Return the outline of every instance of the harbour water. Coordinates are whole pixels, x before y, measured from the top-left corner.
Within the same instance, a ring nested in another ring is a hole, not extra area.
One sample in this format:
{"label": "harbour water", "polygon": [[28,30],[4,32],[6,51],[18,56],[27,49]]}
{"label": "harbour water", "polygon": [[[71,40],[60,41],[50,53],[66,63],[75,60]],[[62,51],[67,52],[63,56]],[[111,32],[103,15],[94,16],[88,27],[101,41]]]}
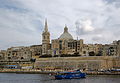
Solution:
{"label": "harbour water", "polygon": [[120,83],[120,75],[87,75],[87,77],[83,79],[74,79],[68,80],[70,79],[59,80],[55,80],[52,76],[40,74],[22,74],[8,73],[0,73],[0,83]]}

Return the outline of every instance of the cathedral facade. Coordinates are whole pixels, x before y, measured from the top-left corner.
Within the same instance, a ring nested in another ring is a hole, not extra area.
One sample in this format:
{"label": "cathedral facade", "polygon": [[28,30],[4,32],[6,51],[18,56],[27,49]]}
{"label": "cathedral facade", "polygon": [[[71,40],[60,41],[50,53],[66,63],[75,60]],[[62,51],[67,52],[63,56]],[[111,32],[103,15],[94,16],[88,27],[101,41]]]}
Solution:
{"label": "cathedral facade", "polygon": [[72,36],[68,31],[68,27],[66,26],[64,27],[64,31],[60,36],[58,39],[55,39],[51,41],[51,45],[50,42],[50,34],[48,30],[47,20],[45,23],[45,27],[43,32],[42,35],[42,55],[50,55],[54,56],[59,55],[68,55],[66,54],[70,55],[77,54],[82,55],[83,51],[82,53],[83,49],[82,51],[84,44],[82,39],[78,40],[74,40]]}

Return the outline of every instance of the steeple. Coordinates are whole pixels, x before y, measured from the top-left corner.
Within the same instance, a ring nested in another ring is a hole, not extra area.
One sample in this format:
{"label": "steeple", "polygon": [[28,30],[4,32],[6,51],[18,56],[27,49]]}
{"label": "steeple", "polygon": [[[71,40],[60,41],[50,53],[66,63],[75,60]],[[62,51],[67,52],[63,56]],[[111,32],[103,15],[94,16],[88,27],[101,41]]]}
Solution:
{"label": "steeple", "polygon": [[44,32],[48,32],[48,30],[47,19],[45,21],[45,25]]}
{"label": "steeple", "polygon": [[50,49],[50,34],[48,30],[48,27],[47,20],[46,18],[45,23],[44,30],[42,34],[42,55],[47,54],[48,54],[48,50]]}

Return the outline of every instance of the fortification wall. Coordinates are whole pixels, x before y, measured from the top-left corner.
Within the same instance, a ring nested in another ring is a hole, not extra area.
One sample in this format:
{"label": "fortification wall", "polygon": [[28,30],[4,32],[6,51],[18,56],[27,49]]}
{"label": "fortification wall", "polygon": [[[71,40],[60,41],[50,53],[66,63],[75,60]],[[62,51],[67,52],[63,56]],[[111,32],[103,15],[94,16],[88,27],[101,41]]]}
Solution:
{"label": "fortification wall", "polygon": [[111,56],[93,56],[91,57],[64,57],[48,58],[40,58],[36,61],[35,66],[35,68],[39,68],[44,70],[47,69],[58,69],[67,70],[78,69],[82,69],[95,70],[106,69],[110,69],[114,67],[118,67],[120,66],[119,62],[120,64],[120,58],[115,57]]}

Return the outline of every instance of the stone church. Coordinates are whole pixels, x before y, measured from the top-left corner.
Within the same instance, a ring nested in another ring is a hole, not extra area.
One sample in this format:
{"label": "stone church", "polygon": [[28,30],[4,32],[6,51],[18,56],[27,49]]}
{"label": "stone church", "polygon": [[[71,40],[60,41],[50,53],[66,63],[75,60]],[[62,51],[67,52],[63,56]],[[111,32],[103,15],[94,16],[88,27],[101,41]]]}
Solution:
{"label": "stone church", "polygon": [[51,41],[51,45],[50,42],[50,32],[48,30],[47,19],[45,22],[45,26],[44,30],[42,34],[42,55],[52,55],[52,56],[64,54],[72,54],[70,55],[75,54],[77,54],[82,55],[83,51],[82,48],[83,50],[83,40],[82,39],[78,40],[74,40],[71,34],[69,33],[68,28],[67,26],[64,27],[64,31],[60,36],[58,39],[55,39]]}

